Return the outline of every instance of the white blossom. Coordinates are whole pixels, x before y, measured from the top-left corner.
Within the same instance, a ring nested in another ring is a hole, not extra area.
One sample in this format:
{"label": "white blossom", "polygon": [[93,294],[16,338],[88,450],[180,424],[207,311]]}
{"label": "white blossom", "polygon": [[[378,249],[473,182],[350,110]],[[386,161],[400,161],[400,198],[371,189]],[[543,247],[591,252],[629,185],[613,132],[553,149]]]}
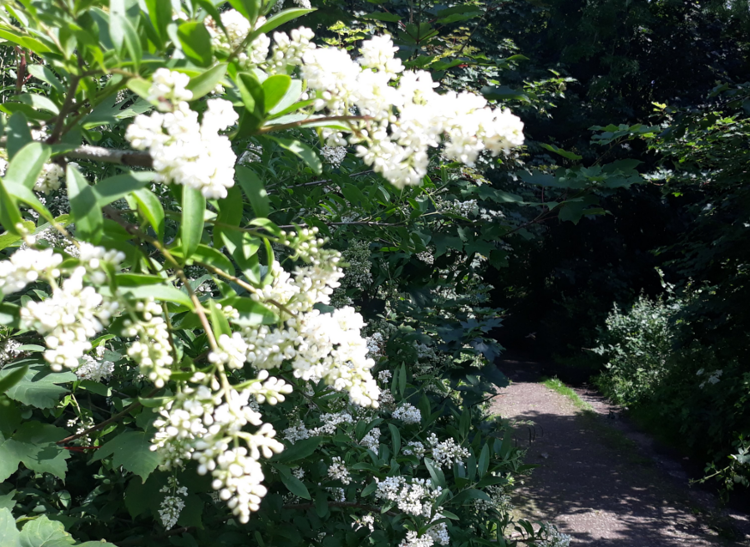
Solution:
{"label": "white blossom", "polygon": [[351,477],[348,470],[345,465],[343,461],[340,457],[333,457],[332,462],[328,469],[327,473],[330,478],[334,480],[339,480],[343,484],[348,486],[351,482]]}
{"label": "white blossom", "polygon": [[452,465],[469,457],[470,453],[467,449],[457,444],[453,438],[440,442],[435,433],[431,433],[427,440],[431,447],[432,458],[437,465],[442,468],[447,468],[452,466]]}
{"label": "white blossom", "polygon": [[79,379],[84,380],[90,380],[96,382],[101,382],[108,379],[114,373],[114,363],[110,361],[98,361],[87,354],[82,357],[83,362],[74,372]]}
{"label": "white blossom", "polygon": [[409,403],[404,403],[392,413],[392,417],[402,421],[406,424],[416,424],[421,422],[421,411]]}
{"label": "white blossom", "polygon": [[[201,122],[198,121],[198,114],[184,101],[168,102],[172,109],[163,113],[155,112],[149,116],[139,115],[127,129],[125,137],[136,150],[148,150],[153,160],[153,166],[158,176],[158,180],[166,184],[180,184],[199,191],[207,198],[225,198],[228,189],[234,185],[234,166],[237,160],[228,138],[218,133],[237,123],[238,117],[230,102],[220,99],[209,99]],[[178,94],[179,76],[174,76],[171,80],[167,77],[154,82],[150,93],[169,96]],[[170,93],[164,89],[170,82],[175,86]]]}

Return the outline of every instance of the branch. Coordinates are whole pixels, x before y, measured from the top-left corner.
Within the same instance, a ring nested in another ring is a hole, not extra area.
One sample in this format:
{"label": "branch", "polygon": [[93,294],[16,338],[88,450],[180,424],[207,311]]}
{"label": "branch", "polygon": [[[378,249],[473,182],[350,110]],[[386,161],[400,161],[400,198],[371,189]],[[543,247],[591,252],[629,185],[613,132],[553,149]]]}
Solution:
{"label": "branch", "polygon": [[[110,417],[110,418],[83,431],[74,435],[69,436],[56,442],[56,444],[61,445],[85,436],[92,432],[99,430],[127,415],[130,411],[142,405],[141,401],[136,401],[120,412]],[[156,389],[146,395],[146,398],[150,398],[160,390]]]}
{"label": "branch", "polygon": [[62,154],[67,159],[73,159],[97,161],[108,163],[112,163],[136,167],[153,168],[153,162],[149,152],[126,150],[108,149],[106,148],[85,145]]}

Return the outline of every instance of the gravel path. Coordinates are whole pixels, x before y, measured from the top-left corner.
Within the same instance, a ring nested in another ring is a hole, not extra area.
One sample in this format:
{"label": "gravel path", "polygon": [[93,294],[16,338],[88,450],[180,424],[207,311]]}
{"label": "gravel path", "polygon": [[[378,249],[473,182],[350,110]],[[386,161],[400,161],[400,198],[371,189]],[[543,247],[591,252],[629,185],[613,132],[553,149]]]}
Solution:
{"label": "gravel path", "polygon": [[594,411],[584,412],[575,406],[571,400],[539,383],[542,367],[538,362],[505,359],[500,365],[501,370],[512,379],[512,384],[501,391],[492,404],[494,412],[513,422],[518,445],[528,447],[527,462],[538,466],[521,487],[516,500],[517,517],[550,521],[573,538],[572,545],[596,547],[658,547],[734,545],[748,545],[722,538],[715,530],[729,524],[735,530],[748,528],[747,516],[729,514],[716,509],[716,501],[711,494],[691,487],[679,463],[658,454],[649,438],[615,417],[617,411],[593,392],[581,391],[580,396],[592,406]]}

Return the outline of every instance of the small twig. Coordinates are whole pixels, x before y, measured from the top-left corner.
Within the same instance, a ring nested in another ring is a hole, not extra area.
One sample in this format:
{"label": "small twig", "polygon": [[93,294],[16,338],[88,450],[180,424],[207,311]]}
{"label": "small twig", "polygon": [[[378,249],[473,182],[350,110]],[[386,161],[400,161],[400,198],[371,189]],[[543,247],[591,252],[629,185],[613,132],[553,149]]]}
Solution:
{"label": "small twig", "polygon": [[[65,444],[77,439],[85,436],[92,432],[102,429],[108,425],[118,420],[126,415],[131,411],[143,405],[140,401],[136,401],[120,412],[112,416],[106,420],[74,435],[69,436],[56,442],[57,445]],[[146,395],[146,398],[150,398],[160,390],[156,389]]]}

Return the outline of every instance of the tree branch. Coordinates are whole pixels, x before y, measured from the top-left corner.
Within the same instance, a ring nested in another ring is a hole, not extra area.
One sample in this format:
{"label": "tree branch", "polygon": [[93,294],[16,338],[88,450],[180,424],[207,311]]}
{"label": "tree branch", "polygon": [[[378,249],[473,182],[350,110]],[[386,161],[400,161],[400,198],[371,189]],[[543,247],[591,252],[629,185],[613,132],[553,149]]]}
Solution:
{"label": "tree branch", "polygon": [[72,159],[98,161],[108,163],[112,163],[136,167],[153,168],[153,162],[149,152],[126,150],[110,149],[99,147],[85,145],[62,154],[67,159]]}

